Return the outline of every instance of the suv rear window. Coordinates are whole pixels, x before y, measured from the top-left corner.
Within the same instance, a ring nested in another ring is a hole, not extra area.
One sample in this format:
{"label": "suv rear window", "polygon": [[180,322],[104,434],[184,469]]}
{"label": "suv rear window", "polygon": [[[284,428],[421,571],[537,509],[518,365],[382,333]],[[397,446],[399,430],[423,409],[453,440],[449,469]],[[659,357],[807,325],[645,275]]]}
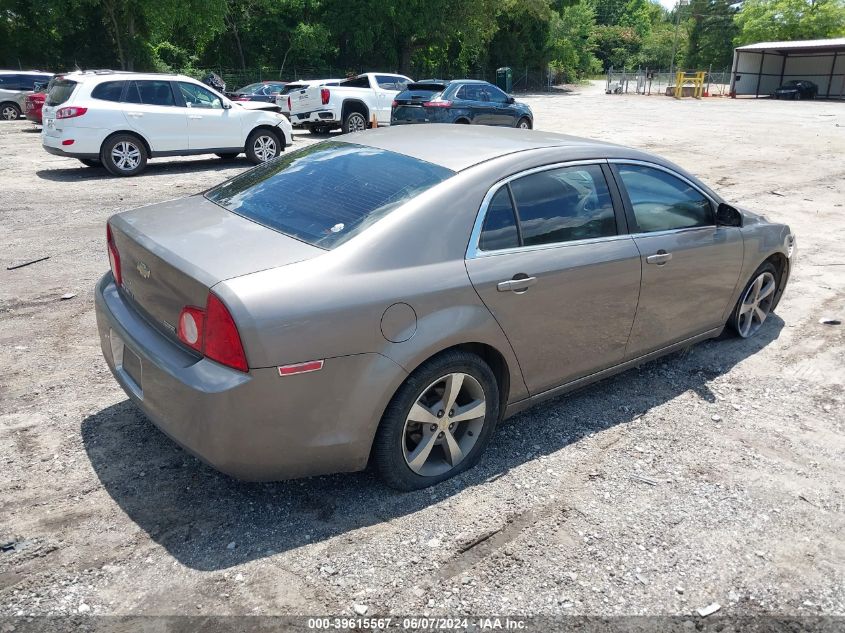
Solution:
{"label": "suv rear window", "polygon": [[58,79],[54,80],[45,100],[46,105],[51,106],[56,106],[65,103],[71,96],[78,84],[74,81],[66,79]]}
{"label": "suv rear window", "polygon": [[280,232],[320,248],[331,249],[343,243],[412,198],[454,175],[453,170],[390,151],[343,142],[325,141],[285,155],[242,174],[206,193],[208,199],[237,214]]}

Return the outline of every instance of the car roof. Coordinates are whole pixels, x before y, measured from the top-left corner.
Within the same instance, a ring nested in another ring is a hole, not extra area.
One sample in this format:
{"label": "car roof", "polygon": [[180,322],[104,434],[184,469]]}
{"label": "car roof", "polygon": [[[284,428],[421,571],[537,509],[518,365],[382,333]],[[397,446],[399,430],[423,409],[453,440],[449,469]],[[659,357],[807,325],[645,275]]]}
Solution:
{"label": "car roof", "polygon": [[432,124],[428,125],[406,125],[381,128],[340,137],[336,140],[387,150],[412,157],[456,171],[461,171],[475,165],[507,155],[525,151],[552,148],[571,149],[581,157],[585,152],[593,154],[595,158],[615,157],[648,160],[665,164],[666,161],[640,151],[596,140],[541,131],[464,125]]}
{"label": "car roof", "polygon": [[30,71],[12,70],[0,69],[0,74],[5,74],[28,75],[52,75],[53,73],[49,71],[45,71],[31,70]]}
{"label": "car roof", "polygon": [[125,71],[99,70],[87,70],[85,71],[75,71],[64,73],[57,73],[56,76],[70,79],[77,82],[86,81],[107,81],[131,79],[150,80],[177,80],[182,81],[186,80],[196,83],[202,83],[191,77],[184,75],[168,73],[144,73]]}

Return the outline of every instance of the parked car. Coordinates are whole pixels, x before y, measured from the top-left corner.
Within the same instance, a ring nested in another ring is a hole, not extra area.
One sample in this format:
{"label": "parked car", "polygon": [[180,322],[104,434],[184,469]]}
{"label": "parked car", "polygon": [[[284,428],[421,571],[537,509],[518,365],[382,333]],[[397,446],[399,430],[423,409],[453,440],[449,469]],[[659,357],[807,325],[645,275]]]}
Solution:
{"label": "parked car", "polygon": [[785,83],[776,89],[773,95],[774,99],[814,99],[818,93],[818,87],[814,82],[807,80],[790,80]]}
{"label": "parked car", "polygon": [[180,75],[88,71],[65,74],[53,81],[43,108],[42,146],[49,153],[78,159],[88,166],[104,166],[112,175],[129,176],[141,173],[150,157],[214,153],[224,159],[233,158],[243,151],[254,164],[276,158],[292,142],[291,127],[287,119],[276,112],[264,111],[267,107],[275,109],[275,104],[234,102],[196,80]]}
{"label": "parked car", "polygon": [[42,125],[42,110],[46,97],[46,92],[34,92],[27,95],[25,99],[25,115],[27,119],[39,125]]}
{"label": "parked car", "polygon": [[[310,86],[325,86],[329,87],[339,85],[342,79],[319,79],[315,80],[301,80],[289,83],[285,87],[282,91],[276,98],[276,102],[280,112],[290,118],[291,110],[291,99],[290,94],[304,89]],[[295,128],[300,124],[294,123]]]}
{"label": "parked car", "polygon": [[624,147],[543,132],[443,125],[379,129],[316,143],[241,174],[204,193],[114,215],[108,220],[107,239],[111,269],[97,285],[95,302],[100,341],[105,360],[129,397],[170,437],[221,471],[246,480],[273,480],[364,468],[371,459],[387,483],[401,489],[421,489],[475,465],[501,419],[539,402],[719,334],[728,326],[744,338],[758,333],[783,294],[794,261],[795,242],[789,227],[732,206],[691,174],[658,156]]}
{"label": "parked car", "polygon": [[392,105],[391,125],[426,123],[450,123],[504,126],[531,129],[533,125],[533,114],[529,106],[519,102],[497,87],[485,81],[471,80],[455,80],[446,82],[419,82],[409,84],[405,90],[397,95]]}
{"label": "parked car", "polygon": [[37,71],[12,71],[0,70],[0,120],[16,120],[20,118],[25,110],[25,100],[27,95],[33,92],[35,83],[49,81],[53,74]]}
{"label": "parked car", "polygon": [[277,97],[285,88],[286,82],[265,81],[251,84],[240,89],[231,94],[232,101],[258,101],[262,102],[275,103]]}
{"label": "parked car", "polygon": [[314,85],[290,93],[290,103],[291,121],[295,124],[307,127],[311,133],[322,134],[327,133],[334,129],[340,128],[346,133],[365,130],[370,126],[374,115],[379,125],[390,125],[392,102],[396,95],[403,90],[411,80],[403,75],[380,73],[367,73],[343,81],[336,87],[329,88],[324,86]]}

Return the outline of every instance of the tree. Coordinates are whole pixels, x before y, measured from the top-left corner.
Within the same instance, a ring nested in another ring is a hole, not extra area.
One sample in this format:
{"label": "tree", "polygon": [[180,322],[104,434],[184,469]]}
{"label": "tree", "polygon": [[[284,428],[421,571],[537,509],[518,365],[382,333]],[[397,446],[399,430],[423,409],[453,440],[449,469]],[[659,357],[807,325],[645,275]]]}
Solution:
{"label": "tree", "polygon": [[745,0],[735,19],[739,33],[735,39],[736,45],[767,41],[781,41],[828,38],[845,35],[845,0]]}
{"label": "tree", "polygon": [[595,10],[590,3],[582,1],[562,8],[559,14],[555,14],[551,21],[550,48],[552,57],[551,66],[559,75],[559,81],[571,82],[601,70],[601,64],[594,54],[595,43],[593,38],[596,25]]}

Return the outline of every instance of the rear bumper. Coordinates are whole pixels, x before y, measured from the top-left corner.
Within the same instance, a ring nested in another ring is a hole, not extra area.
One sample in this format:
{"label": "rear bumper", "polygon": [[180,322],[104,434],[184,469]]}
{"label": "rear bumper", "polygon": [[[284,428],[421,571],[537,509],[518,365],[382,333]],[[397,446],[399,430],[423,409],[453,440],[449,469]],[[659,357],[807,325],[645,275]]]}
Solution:
{"label": "rear bumper", "polygon": [[302,113],[293,114],[290,118],[293,125],[318,124],[340,124],[340,121],[335,112],[331,110],[326,109]]}
{"label": "rear bumper", "polygon": [[[116,379],[127,394],[155,425],[189,452],[224,473],[242,480],[266,481],[337,472],[361,470],[366,466],[374,433],[389,398],[407,374],[394,362],[379,354],[363,354],[327,359],[321,371],[281,378],[276,368],[252,369],[246,374],[192,355],[148,324],[123,298],[114,283],[111,273],[107,273],[96,286],[95,297],[97,323],[103,356]],[[140,385],[123,366],[128,351],[140,359]]]}
{"label": "rear bumper", "polygon": [[[41,133],[42,146],[47,152],[54,155],[75,158],[99,158],[100,147],[108,131],[92,128],[70,127],[60,131],[52,130],[48,131],[45,126]],[[69,145],[62,145],[66,141],[74,141]]]}

